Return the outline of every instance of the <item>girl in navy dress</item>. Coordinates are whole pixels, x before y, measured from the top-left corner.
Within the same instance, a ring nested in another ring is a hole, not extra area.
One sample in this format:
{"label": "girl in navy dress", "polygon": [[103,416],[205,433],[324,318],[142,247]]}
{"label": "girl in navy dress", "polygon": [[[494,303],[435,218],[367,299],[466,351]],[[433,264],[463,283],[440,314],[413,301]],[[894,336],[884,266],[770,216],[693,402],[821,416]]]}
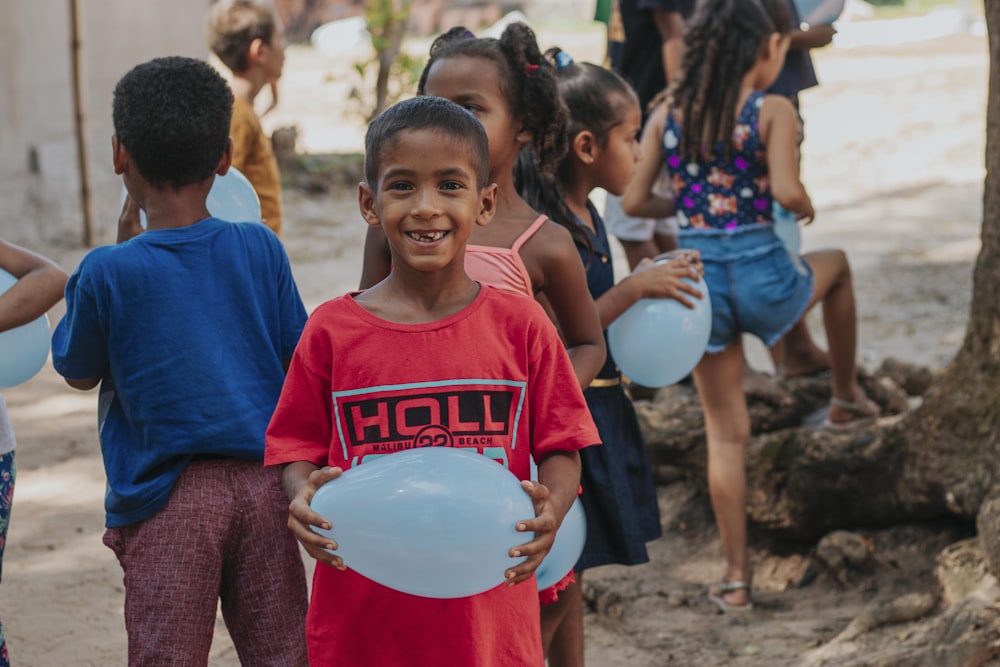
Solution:
{"label": "girl in navy dress", "polygon": [[[621,196],[632,177],[640,156],[639,137],[642,116],[636,94],[619,75],[590,63],[574,63],[567,53],[554,49],[545,54],[555,63],[559,92],[569,111],[569,151],[558,167],[555,184],[531,167],[531,155],[522,151],[516,176],[520,193],[535,208],[570,229],[585,267],[588,285],[605,329],[640,298],[674,298],[691,308],[702,295],[682,278],[698,281],[701,269],[695,252],[660,262],[644,259],[631,274],[616,285],[610,248],[604,224],[588,197],[596,187]],[[584,569],[609,564],[635,565],[649,561],[645,543],[660,537],[661,531],[655,484],[637,418],[621,383],[621,375],[610,352],[603,367],[584,393],[604,445],[582,453],[581,499],[587,519],[587,537],[583,553],[576,567],[578,581]],[[542,632],[550,667],[583,664],[583,636],[582,603],[578,585],[562,592],[558,602],[564,613],[553,634]]]}

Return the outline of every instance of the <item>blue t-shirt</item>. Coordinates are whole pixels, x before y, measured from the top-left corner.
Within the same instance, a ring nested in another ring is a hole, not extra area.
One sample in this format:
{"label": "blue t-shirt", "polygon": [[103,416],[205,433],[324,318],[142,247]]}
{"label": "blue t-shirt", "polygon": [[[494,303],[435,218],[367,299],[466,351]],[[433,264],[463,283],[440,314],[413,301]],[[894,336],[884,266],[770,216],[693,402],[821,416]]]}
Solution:
{"label": "blue t-shirt", "polygon": [[281,243],[266,226],[254,223],[231,223],[209,218],[187,227],[144,232],[126,243],[93,249],[71,275],[66,288],[66,314],[54,329],[52,345],[53,366],[68,379],[102,378],[99,399],[99,434],[108,482],[105,504],[107,527],[122,526],[148,518],[165,505],[175,480],[195,454],[263,460],[265,431],[285,379],[282,361],[291,357],[307,317]]}

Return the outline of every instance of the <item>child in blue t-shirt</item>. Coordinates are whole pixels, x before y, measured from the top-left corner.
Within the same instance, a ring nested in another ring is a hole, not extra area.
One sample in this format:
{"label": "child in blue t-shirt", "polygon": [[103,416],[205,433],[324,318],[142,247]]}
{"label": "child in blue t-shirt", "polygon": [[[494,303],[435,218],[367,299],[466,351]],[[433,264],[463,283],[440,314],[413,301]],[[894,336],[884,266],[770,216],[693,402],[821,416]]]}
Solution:
{"label": "child in blue t-shirt", "polygon": [[91,250],[72,274],[66,288],[67,313],[53,334],[53,365],[72,387],[84,390],[100,385],[99,434],[107,478],[105,543],[116,553],[124,573],[126,622],[130,665],[206,663],[219,603],[243,666],[307,665],[304,625],[307,602],[304,569],[295,540],[286,529],[287,506],[278,470],[262,467],[265,429],[280,394],[286,368],[307,318],[280,240],[264,225],[227,223],[211,217],[205,204],[215,176],[225,174],[233,160],[229,130],[233,96],[224,80],[206,63],[188,58],[158,58],[131,69],[114,88],[114,170],[122,176],[131,200],[147,212],[147,230],[119,229],[119,244]]}

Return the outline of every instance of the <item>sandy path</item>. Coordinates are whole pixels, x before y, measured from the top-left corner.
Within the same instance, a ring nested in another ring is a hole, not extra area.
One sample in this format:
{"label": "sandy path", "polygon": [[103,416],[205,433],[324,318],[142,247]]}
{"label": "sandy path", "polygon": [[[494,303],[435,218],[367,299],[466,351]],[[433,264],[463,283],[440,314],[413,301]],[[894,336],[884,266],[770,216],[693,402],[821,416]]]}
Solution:
{"label": "sandy path", "polygon": [[[816,57],[823,86],[802,96],[807,128],[805,175],[820,212],[816,224],[805,231],[804,249],[838,245],[849,250],[859,287],[861,351],[868,366],[889,355],[937,366],[949,359],[963,337],[980,216],[986,73],[985,39],[968,37],[888,49],[829,50]],[[104,477],[96,441],[95,394],[69,391],[48,367],[31,382],[5,392],[19,442],[16,499],[0,594],[0,608],[15,664],[24,666],[125,664],[121,574],[112,554],[101,544]],[[603,568],[589,577],[605,594],[600,613],[588,615],[588,658],[598,666],[683,664],[792,665],[810,642],[829,638],[845,625],[869,594],[820,586],[780,593],[803,568],[802,556],[758,556],[757,584],[762,608],[751,621],[715,615],[703,600],[703,584],[717,577],[721,564],[718,545],[711,535],[685,533],[686,517],[676,514],[691,486],[679,483],[661,490],[667,536],[652,547],[654,562],[637,568]],[[352,194],[319,198],[287,193],[288,248],[303,296],[309,308],[356,285],[364,230]],[[358,146],[360,127],[338,120],[334,68],[313,53],[291,48],[282,111],[268,122],[282,125],[303,108],[299,121],[306,148],[328,141],[341,147]],[[903,571],[880,592],[898,591],[927,576],[927,555],[899,558]],[[220,623],[212,665],[238,664]],[[83,252],[56,247],[43,249],[72,270]],[[335,137],[320,128],[335,128]]]}

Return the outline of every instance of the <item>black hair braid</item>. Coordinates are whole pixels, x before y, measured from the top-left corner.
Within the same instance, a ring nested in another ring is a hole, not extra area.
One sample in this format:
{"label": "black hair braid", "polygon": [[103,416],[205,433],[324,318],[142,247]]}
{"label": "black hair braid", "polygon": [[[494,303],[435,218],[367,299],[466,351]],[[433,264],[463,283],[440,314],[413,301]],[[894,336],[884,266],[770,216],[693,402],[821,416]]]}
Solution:
{"label": "black hair braid", "polygon": [[566,130],[568,116],[566,108],[558,94],[554,65],[544,58],[538,47],[535,35],[527,25],[517,22],[509,25],[500,37],[500,49],[508,60],[513,76],[519,80],[519,85],[509,91],[512,110],[524,116],[524,127],[532,133],[532,144],[537,168],[544,174],[553,175],[561,159],[565,156],[568,146]]}
{"label": "black hair braid", "polygon": [[775,32],[786,34],[790,31],[791,17],[783,0],[707,0],[698,4],[695,14],[685,29],[685,50],[682,62],[682,73],[673,90],[673,106],[681,112],[682,129],[680,152],[693,161],[711,159],[717,144],[722,143],[727,154],[737,115],[735,108],[744,75],[753,67],[766,40]]}

